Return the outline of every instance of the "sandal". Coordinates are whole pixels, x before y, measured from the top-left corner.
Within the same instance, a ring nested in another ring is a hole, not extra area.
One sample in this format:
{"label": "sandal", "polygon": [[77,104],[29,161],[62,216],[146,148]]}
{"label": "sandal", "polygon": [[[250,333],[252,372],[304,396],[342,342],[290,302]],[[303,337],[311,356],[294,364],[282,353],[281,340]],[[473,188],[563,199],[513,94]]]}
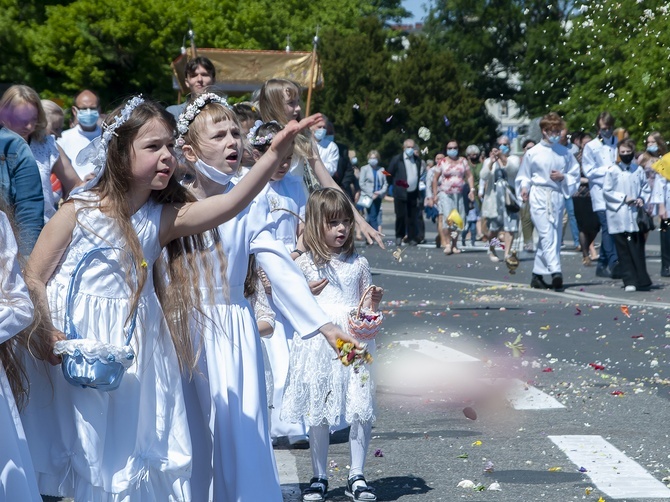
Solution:
{"label": "sandal", "polygon": [[450,255],[452,254],[452,250],[446,247],[443,249],[443,253],[446,255]]}
{"label": "sandal", "polygon": [[452,253],[455,254],[460,254],[461,252],[462,251],[458,248],[454,247],[452,249]]}
{"label": "sandal", "polygon": [[302,491],[302,502],[321,502],[325,501],[325,495],[327,491],[328,487],[328,479],[314,477],[310,481],[310,486]]}
{"label": "sandal", "polygon": [[[375,490],[367,485],[367,482],[362,474],[359,474],[347,479],[347,489],[345,489],[345,495],[355,501],[368,502],[373,502],[377,500],[377,497],[374,493]],[[361,480],[365,484],[364,488],[360,486],[354,490],[353,484]]]}

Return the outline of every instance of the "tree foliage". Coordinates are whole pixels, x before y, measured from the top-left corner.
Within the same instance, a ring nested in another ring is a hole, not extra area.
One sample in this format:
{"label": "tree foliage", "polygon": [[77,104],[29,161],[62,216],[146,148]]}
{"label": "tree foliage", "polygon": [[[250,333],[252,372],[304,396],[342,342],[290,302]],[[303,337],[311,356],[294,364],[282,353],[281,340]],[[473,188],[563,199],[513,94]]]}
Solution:
{"label": "tree foliage", "polygon": [[[405,138],[412,137],[423,148],[427,147],[432,155],[442,148],[450,138],[455,137],[463,143],[488,140],[494,133],[495,127],[484,110],[484,102],[465,84],[451,53],[446,50],[435,51],[425,37],[417,36],[402,37],[399,33],[386,29],[378,19],[369,16],[358,21],[354,34],[344,38],[336,29],[325,32],[321,50],[323,70],[328,79],[326,87],[318,93],[315,100],[316,110],[323,112],[334,122],[338,139],[359,150],[359,156],[365,156],[370,149],[377,149],[386,161],[400,150]],[[426,143],[417,138],[417,130],[423,126],[432,132],[432,138]],[[449,121],[449,126],[445,125],[445,116]]]}

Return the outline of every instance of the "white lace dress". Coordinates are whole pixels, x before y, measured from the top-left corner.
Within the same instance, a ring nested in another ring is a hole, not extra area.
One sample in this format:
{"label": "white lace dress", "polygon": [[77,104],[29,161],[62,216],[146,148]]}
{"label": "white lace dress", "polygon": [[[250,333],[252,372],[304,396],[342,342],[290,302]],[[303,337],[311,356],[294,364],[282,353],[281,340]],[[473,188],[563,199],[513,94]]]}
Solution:
{"label": "white lace dress", "polygon": [[[37,502],[41,500],[38,490],[31,458],[15,401],[4,367],[0,365],[0,500],[13,501]],[[8,220],[5,214],[0,211],[0,240],[3,244],[0,248],[0,343],[11,343],[11,338],[28,326],[32,318],[33,307],[16,258],[17,246]]]}
{"label": "white lace dress", "polygon": [[[264,338],[263,343],[266,349],[269,362],[269,367],[272,374],[272,387],[268,389],[269,403],[271,410],[271,437],[276,438],[284,436],[302,436],[306,434],[306,429],[303,423],[290,423],[281,419],[280,413],[284,388],[288,374],[290,352],[293,341],[293,335],[296,328],[284,316],[276,304],[275,294],[270,297],[270,304],[276,314],[274,335],[270,338]],[[275,223],[274,235],[277,240],[281,241],[289,252],[295,249],[297,242],[297,229],[300,222],[299,217],[304,220],[306,201],[303,182],[301,177],[287,175],[282,180],[270,181],[265,195],[271,216]]]}
{"label": "white lace dress", "polygon": [[[136,327],[131,344],[136,354],[136,361],[126,372],[118,389],[108,392],[75,387],[65,381],[60,366],[53,367],[35,360],[28,369],[30,384],[30,401],[22,416],[41,494],[72,497],[78,502],[121,502],[190,501],[191,445],[177,357],[153,284],[152,267],[161,252],[159,237],[161,206],[149,201],[132,216],[132,223],[138,235],[147,265],[148,277],[140,297]],[[73,322],[82,337],[93,338],[116,345],[123,345],[125,340],[124,326],[129,315],[130,297],[125,270],[120,266],[118,252],[94,253],[78,276],[73,304]],[[67,288],[71,274],[82,256],[91,249],[109,245],[123,247],[125,243],[115,222],[100,211],[91,194],[83,193],[77,197],[89,199],[75,201],[78,221],[70,243],[47,286],[47,295],[54,325],[62,330]]]}
{"label": "white lace dress", "polygon": [[[372,366],[362,365],[357,373],[352,366],[345,367],[336,357],[335,353],[323,336],[305,340],[295,337],[291,354],[289,376],[284,393],[281,418],[290,422],[304,420],[307,425],[328,425],[335,426],[356,421],[364,422],[375,419],[374,401],[375,385],[371,372]],[[328,264],[319,267],[314,264],[310,253],[305,253],[296,260],[307,280],[312,281],[327,278],[329,282],[320,294],[316,296],[317,302],[335,324],[348,332],[348,314],[351,309],[356,308],[364,291],[372,282],[367,260],[355,254],[347,259],[343,254],[334,256]],[[372,339],[367,346],[373,358],[375,354],[375,343]]]}

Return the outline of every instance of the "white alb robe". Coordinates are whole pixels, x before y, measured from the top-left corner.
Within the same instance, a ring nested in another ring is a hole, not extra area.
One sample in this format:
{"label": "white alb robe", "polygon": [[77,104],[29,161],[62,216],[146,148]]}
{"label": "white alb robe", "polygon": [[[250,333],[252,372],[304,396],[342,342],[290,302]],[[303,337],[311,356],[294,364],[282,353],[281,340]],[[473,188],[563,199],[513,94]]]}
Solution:
{"label": "white alb robe", "polygon": [[[561,144],[550,144],[544,140],[527,152],[522,163],[516,179],[516,189],[519,194],[523,188],[529,190],[529,199],[531,218],[539,236],[538,244],[534,262],[533,273],[540,275],[561,273],[560,252],[562,225],[562,216],[565,200],[574,194],[580,183],[580,171],[578,162],[572,153]],[[551,180],[550,173],[554,170],[564,173],[563,181],[558,182]]]}
{"label": "white alb robe", "polygon": [[582,168],[586,177],[589,179],[589,185],[593,208],[594,211],[606,211],[605,202],[603,196],[603,186],[604,178],[608,168],[616,163],[617,155],[617,138],[613,136],[608,139],[597,137],[585,145],[582,154]]}
{"label": "white alb robe", "polygon": [[621,163],[609,167],[605,175],[603,185],[603,193],[606,206],[606,214],[609,233],[614,234],[638,231],[637,219],[638,209],[637,205],[629,205],[625,202],[627,197],[633,199],[640,198],[644,201],[648,200],[651,190],[644,169],[632,162],[629,167]]}

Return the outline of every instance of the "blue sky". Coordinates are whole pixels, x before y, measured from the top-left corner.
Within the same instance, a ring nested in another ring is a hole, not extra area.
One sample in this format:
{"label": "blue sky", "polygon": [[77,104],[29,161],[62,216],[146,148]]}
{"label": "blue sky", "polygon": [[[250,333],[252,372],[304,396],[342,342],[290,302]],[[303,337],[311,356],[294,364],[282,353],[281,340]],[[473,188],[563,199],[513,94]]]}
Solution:
{"label": "blue sky", "polygon": [[425,9],[423,7],[424,4],[429,4],[429,0],[403,0],[402,3],[403,7],[404,7],[414,15],[414,17],[408,19],[408,21],[415,22],[421,22],[426,13]]}

